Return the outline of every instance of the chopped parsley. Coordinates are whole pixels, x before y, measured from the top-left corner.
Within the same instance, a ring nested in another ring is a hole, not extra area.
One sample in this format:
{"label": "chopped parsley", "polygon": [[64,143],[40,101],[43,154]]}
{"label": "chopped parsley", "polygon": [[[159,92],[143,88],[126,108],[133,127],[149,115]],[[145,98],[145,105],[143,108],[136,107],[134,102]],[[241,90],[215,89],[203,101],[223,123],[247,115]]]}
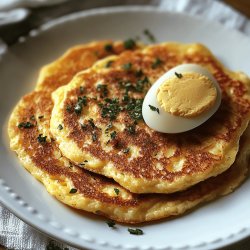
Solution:
{"label": "chopped parsley", "polygon": [[64,129],[63,128],[63,127],[60,123],[57,128],[60,130]]}
{"label": "chopped parsley", "polygon": [[154,62],[153,62],[151,66],[153,70],[154,69],[155,69],[160,66],[163,62],[161,59],[157,58],[156,58]]}
{"label": "chopped parsley", "polygon": [[72,109],[71,105],[68,105],[66,106],[66,110],[69,114],[72,110]]}
{"label": "chopped parsley", "polygon": [[128,95],[128,92],[131,91],[142,93],[144,92],[146,86],[150,84],[148,77],[145,76],[144,78],[140,79],[139,79],[135,82],[137,83],[133,85],[131,82],[127,81],[124,82],[122,81],[119,82],[119,87],[125,89],[125,95]]}
{"label": "chopped parsley", "polygon": [[147,77],[146,76],[142,79],[138,80],[135,87],[135,91],[142,93],[144,91],[144,87],[148,84],[149,84],[149,81]]}
{"label": "chopped parsley", "polygon": [[69,168],[71,169],[73,166],[72,162],[69,162]]}
{"label": "chopped parsley", "polygon": [[146,37],[150,40],[149,41],[153,43],[156,42],[155,36],[147,29],[146,28],[143,32],[145,36],[148,36]]}
{"label": "chopped parsley", "polygon": [[33,114],[30,118],[30,120],[35,120],[35,116]]}
{"label": "chopped parsley", "polygon": [[124,48],[127,49],[131,50],[135,48],[136,46],[136,42],[132,39],[128,39],[124,41],[123,44]]}
{"label": "chopped parsley", "polygon": [[114,188],[114,193],[115,191],[116,195],[119,195],[120,190],[118,188]]}
{"label": "chopped parsley", "polygon": [[104,47],[104,49],[108,52],[112,52],[113,51],[113,47],[112,44],[106,44]]}
{"label": "chopped parsley", "polygon": [[108,130],[113,127],[113,124],[111,122],[106,126],[106,130]]}
{"label": "chopped parsley", "polygon": [[178,78],[182,78],[184,76],[180,73],[175,72],[176,77]]}
{"label": "chopped parsley", "polygon": [[117,134],[117,132],[115,131],[111,132],[110,135],[111,139],[115,139]]}
{"label": "chopped parsley", "polygon": [[101,116],[104,118],[108,118],[112,121],[113,120],[115,120],[122,108],[121,107],[118,99],[117,98],[109,99],[111,98],[106,98],[105,101],[105,103],[100,105],[101,109]]}
{"label": "chopped parsley", "polygon": [[128,232],[131,234],[136,235],[143,235],[143,231],[141,229],[137,228],[136,229],[128,228]]}
{"label": "chopped parsley", "polygon": [[22,122],[18,124],[18,127],[19,129],[24,128],[30,128],[34,127],[34,124],[33,124],[29,122]]}
{"label": "chopped parsley", "polygon": [[131,82],[124,82],[126,83],[121,83],[121,85],[120,86],[124,88],[125,88],[126,94],[131,90],[134,90],[134,87]]}
{"label": "chopped parsley", "polygon": [[135,72],[135,76],[138,77],[142,77],[144,73],[143,72],[141,69],[136,71]]}
{"label": "chopped parsley", "polygon": [[126,92],[125,94],[122,99],[122,100],[124,103],[128,103],[130,99],[130,98]]}
{"label": "chopped parsley", "polygon": [[94,143],[97,139],[97,135],[96,132],[93,132],[92,135],[92,140]]}
{"label": "chopped parsley", "polygon": [[79,91],[80,89],[80,94],[83,94],[84,90],[84,87],[82,86],[80,86]]}
{"label": "chopped parsley", "polygon": [[129,153],[130,149],[131,148],[125,148],[127,149],[123,149],[123,153],[125,154]]}
{"label": "chopped parsley", "polygon": [[133,134],[135,134],[136,130],[136,124],[131,124],[133,125],[130,125],[126,127],[126,131],[128,131],[128,133],[132,135]]}
{"label": "chopped parsley", "polygon": [[80,115],[82,111],[83,106],[86,106],[87,104],[87,97],[85,96],[81,96],[83,97],[78,97],[78,100],[74,108],[75,113],[78,115]]}
{"label": "chopped parsley", "polygon": [[69,193],[71,193],[72,194],[77,192],[77,189],[76,188],[72,188]]}
{"label": "chopped parsley", "polygon": [[131,118],[136,121],[139,120],[143,119],[142,113],[142,109],[143,99],[135,99],[131,98],[126,106],[126,110],[127,110]]}
{"label": "chopped parsley", "polygon": [[151,110],[154,111],[156,111],[159,115],[159,108],[157,108],[151,105],[148,105]]}
{"label": "chopped parsley", "polygon": [[114,227],[116,224],[113,220],[110,220],[106,221],[106,223],[109,227],[114,228]]}
{"label": "chopped parsley", "polygon": [[114,61],[110,60],[106,63],[105,67],[107,68],[111,67],[111,66],[113,62]]}
{"label": "chopped parsley", "polygon": [[109,94],[108,93],[107,85],[102,84],[98,84],[96,88],[99,93],[100,91],[101,97],[105,97]]}
{"label": "chopped parsley", "polygon": [[113,126],[111,122],[106,126],[105,133],[106,135],[107,133],[108,135],[109,129],[113,127]]}
{"label": "chopped parsley", "polygon": [[84,130],[88,127],[87,126],[86,124],[80,124],[80,125],[83,131]]}
{"label": "chopped parsley", "polygon": [[91,117],[88,121],[91,127],[94,128],[96,127],[94,123],[94,121]]}
{"label": "chopped parsley", "polygon": [[133,63],[129,62],[123,65],[123,69],[128,71],[132,69],[132,64]]}
{"label": "chopped parsley", "polygon": [[45,143],[46,141],[47,136],[42,136],[42,134],[38,134],[40,135],[37,137],[38,142],[41,143]]}

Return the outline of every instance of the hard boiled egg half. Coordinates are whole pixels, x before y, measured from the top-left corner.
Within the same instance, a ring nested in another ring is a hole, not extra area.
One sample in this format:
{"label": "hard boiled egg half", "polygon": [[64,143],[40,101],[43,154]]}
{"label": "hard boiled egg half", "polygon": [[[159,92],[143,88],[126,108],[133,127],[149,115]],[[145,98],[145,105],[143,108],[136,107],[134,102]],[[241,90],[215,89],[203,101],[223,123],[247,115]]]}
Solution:
{"label": "hard boiled egg half", "polygon": [[199,126],[210,118],[219,108],[221,101],[221,90],[216,80],[208,70],[196,64],[183,64],[173,68],[160,77],[151,87],[145,96],[142,108],[142,113],[144,120],[149,127],[159,132],[168,133],[178,133],[187,131]]}

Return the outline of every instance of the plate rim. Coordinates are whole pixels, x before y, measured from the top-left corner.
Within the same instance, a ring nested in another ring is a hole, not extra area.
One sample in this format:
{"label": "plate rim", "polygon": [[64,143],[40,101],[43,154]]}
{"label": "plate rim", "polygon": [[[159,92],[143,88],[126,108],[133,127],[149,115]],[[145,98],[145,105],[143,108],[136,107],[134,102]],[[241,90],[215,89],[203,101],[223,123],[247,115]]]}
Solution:
{"label": "plate rim", "polygon": [[[169,15],[173,15],[200,21],[209,25],[217,26],[220,29],[232,32],[243,39],[247,39],[250,43],[249,37],[243,33],[237,30],[230,29],[219,23],[214,21],[204,20],[197,16],[193,16],[186,13],[178,12],[173,12],[159,8],[160,7],[134,5],[130,6],[126,6],[105,7],[88,10],[84,10],[76,12],[51,20],[37,28],[30,31],[28,35],[19,37],[18,42],[11,46],[28,41],[31,37],[37,36],[46,31],[64,23],[81,18],[85,18],[98,15],[108,15],[113,13],[126,12],[149,12],[166,13]],[[46,222],[44,226],[38,223],[45,223],[41,220],[35,223],[32,219],[27,218],[27,212],[31,215],[37,214],[37,211],[28,204],[12,190],[2,178],[0,178],[0,187],[2,191],[0,195],[0,203],[11,211],[15,215],[29,225],[40,232],[58,240],[66,243],[72,246],[79,247],[83,246],[73,242],[75,237],[61,230],[62,235],[58,236],[55,232],[56,227]],[[250,224],[249,226],[241,229],[237,232],[235,232],[223,238],[218,238],[212,241],[202,242],[198,244],[190,245],[184,245],[180,247],[164,246],[164,249],[175,250],[182,249],[190,249],[194,248],[199,249],[207,249],[207,247],[221,247],[229,245],[250,236]],[[104,242],[86,238],[86,239],[81,238],[84,242],[84,246],[91,248],[96,247],[99,249],[108,249],[107,247],[114,249],[145,249],[137,245],[114,245],[110,242]],[[21,205],[22,209],[16,210],[16,206],[13,205],[13,199]],[[3,55],[8,53],[8,48],[4,53],[0,55],[0,60]],[[150,246],[149,249],[163,249],[161,248]],[[65,234],[67,235],[68,239],[64,238]],[[3,192],[5,192],[6,197],[4,197]],[[4,132],[7,130],[3,127]],[[47,228],[49,224],[51,228]],[[72,239],[68,238],[73,237]]]}

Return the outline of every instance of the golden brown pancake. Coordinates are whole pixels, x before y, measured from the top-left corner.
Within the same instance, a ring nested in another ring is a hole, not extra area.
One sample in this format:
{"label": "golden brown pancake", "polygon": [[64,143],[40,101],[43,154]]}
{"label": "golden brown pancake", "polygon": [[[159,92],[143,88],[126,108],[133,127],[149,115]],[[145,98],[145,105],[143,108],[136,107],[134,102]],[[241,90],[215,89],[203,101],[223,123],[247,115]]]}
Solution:
{"label": "golden brown pancake", "polygon": [[[76,75],[68,85],[60,88],[53,93],[54,105],[51,121],[51,131],[58,144],[62,154],[76,164],[81,165],[86,169],[103,175],[112,178],[122,186],[134,193],[170,193],[183,190],[212,176],[216,176],[229,168],[233,163],[238,150],[239,140],[248,123],[250,111],[249,86],[250,79],[242,73],[234,73],[229,71],[222,66],[207,48],[199,44],[190,44],[166,43],[147,47],[142,50],[125,52],[119,56],[112,56],[99,62],[91,68]],[[182,63],[196,63],[208,69],[217,80],[222,91],[222,103],[216,114],[203,125],[188,132],[177,134],[166,134],[157,132],[149,128],[143,120],[141,112],[142,101],[151,84],[168,70]],[[59,125],[63,129],[58,129]]]}
{"label": "golden brown pancake", "polygon": [[[185,191],[173,194],[166,195],[158,194],[144,194],[140,195],[131,193],[112,180],[90,172],[72,163],[62,155],[49,131],[49,122],[53,105],[50,94],[50,90],[44,87],[44,91],[35,91],[22,98],[15,108],[10,118],[8,131],[12,150],[16,151],[18,157],[25,168],[36,178],[43,183],[47,190],[60,201],[72,207],[103,215],[107,217],[121,222],[136,223],[154,220],[175,215],[179,215],[201,203],[211,200],[231,192],[243,181],[246,176],[248,170],[249,140],[249,136],[243,137],[241,141],[241,148],[237,157],[236,161],[232,167],[224,173],[214,178],[211,178]],[[53,79],[53,69],[46,77]],[[50,85],[49,89],[53,89],[53,80]],[[61,68],[61,74],[64,74],[64,68]]]}
{"label": "golden brown pancake", "polygon": [[94,64],[98,60],[106,57],[110,55],[117,55],[121,53],[125,50],[134,50],[143,46],[143,45],[139,43],[133,43],[134,41],[130,39],[123,42],[114,42],[110,40],[106,40],[102,41],[94,42],[87,44],[75,46],[63,54],[60,58],[53,62],[43,67],[40,72],[35,90],[39,91],[39,90],[52,92],[59,87],[64,85],[68,83],[76,73],[83,70],[88,68]]}

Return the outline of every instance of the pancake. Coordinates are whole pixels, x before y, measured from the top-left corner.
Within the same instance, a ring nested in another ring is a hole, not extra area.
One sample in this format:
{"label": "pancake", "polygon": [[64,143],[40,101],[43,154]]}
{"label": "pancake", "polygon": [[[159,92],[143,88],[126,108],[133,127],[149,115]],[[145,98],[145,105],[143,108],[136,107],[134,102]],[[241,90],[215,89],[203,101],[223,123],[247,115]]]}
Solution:
{"label": "pancake", "polygon": [[51,63],[45,66],[41,69],[35,89],[36,90],[46,91],[51,92],[59,87],[64,85],[68,83],[76,73],[87,68],[91,66],[98,60],[106,57],[110,55],[116,55],[121,53],[126,49],[130,50],[134,50],[143,46],[141,43],[134,43],[134,40],[129,39],[122,42],[114,42],[110,40],[99,41],[97,42],[92,42],[88,44],[80,45],[74,47],[70,49],[54,62]]}
{"label": "pancake", "polygon": [[[246,128],[249,120],[250,108],[249,89],[250,79],[242,73],[233,73],[223,67],[205,46],[198,44],[190,44],[166,43],[147,47],[142,50],[125,52],[118,56],[112,56],[98,62],[91,68],[76,75],[69,84],[56,90],[53,94],[54,106],[50,125],[52,134],[56,140],[63,155],[76,164],[81,165],[86,169],[113,179],[125,188],[135,193],[171,193],[184,190],[206,179],[224,172],[234,163],[238,149],[240,136]],[[157,132],[151,129],[144,123],[141,112],[142,100],[152,83],[168,70],[182,63],[196,63],[208,69],[218,81],[222,91],[222,102],[218,111],[203,125],[188,132],[177,134],[166,134]],[[108,62],[112,62],[107,69]],[[58,129],[59,125],[63,129]]]}
{"label": "pancake", "polygon": [[[200,183],[185,191],[168,195],[158,194],[135,194],[128,191],[112,180],[97,174],[88,171],[79,166],[72,163],[62,155],[55,141],[51,136],[49,130],[49,123],[53,106],[50,92],[53,88],[53,80],[47,89],[45,82],[39,91],[35,91],[23,97],[18,103],[10,117],[8,130],[11,149],[15,151],[23,166],[36,178],[43,183],[49,193],[55,197],[60,201],[74,208],[83,210],[102,215],[120,222],[133,223],[144,222],[181,214],[197,205],[227,194],[233,191],[246,178],[248,171],[248,157],[250,153],[249,135],[245,133],[241,140],[241,148],[235,162],[232,167],[223,174]],[[53,69],[46,77],[53,79]],[[64,68],[61,68],[61,74],[64,75]]]}

